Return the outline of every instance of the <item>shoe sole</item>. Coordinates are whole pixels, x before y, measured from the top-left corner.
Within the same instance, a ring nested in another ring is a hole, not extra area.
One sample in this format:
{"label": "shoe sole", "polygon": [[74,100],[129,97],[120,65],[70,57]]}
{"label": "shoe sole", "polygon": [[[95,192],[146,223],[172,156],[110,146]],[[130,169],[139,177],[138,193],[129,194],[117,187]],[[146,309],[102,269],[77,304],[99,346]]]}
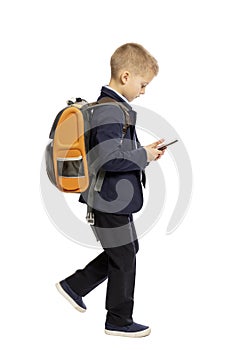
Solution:
{"label": "shoe sole", "polygon": [[105,334],[110,335],[116,336],[120,336],[134,338],[139,338],[147,336],[151,333],[151,329],[149,328],[147,329],[142,331],[136,332],[128,332],[114,331],[105,329]]}
{"label": "shoe sole", "polygon": [[60,284],[61,283],[56,283],[55,285],[58,291],[72,306],[77,310],[82,313],[86,312],[86,309],[83,308],[76,303],[65,291]]}

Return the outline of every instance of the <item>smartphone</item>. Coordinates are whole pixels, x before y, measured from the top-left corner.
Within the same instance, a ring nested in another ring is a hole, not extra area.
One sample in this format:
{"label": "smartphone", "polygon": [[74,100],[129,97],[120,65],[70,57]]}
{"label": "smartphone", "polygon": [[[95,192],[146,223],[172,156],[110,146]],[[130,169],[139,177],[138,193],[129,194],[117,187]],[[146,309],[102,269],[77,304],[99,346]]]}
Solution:
{"label": "smartphone", "polygon": [[167,144],[165,144],[157,148],[157,149],[161,151],[165,149],[169,146],[179,141],[177,140],[175,140]]}

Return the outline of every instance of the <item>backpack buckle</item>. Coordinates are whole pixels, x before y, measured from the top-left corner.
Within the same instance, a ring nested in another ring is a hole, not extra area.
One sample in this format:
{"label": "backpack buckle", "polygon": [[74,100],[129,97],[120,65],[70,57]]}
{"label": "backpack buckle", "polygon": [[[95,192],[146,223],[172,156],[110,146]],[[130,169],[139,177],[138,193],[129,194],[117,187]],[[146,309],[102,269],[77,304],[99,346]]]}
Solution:
{"label": "backpack buckle", "polygon": [[94,213],[92,211],[88,211],[86,217],[87,223],[91,225],[94,225],[95,223],[94,217]]}

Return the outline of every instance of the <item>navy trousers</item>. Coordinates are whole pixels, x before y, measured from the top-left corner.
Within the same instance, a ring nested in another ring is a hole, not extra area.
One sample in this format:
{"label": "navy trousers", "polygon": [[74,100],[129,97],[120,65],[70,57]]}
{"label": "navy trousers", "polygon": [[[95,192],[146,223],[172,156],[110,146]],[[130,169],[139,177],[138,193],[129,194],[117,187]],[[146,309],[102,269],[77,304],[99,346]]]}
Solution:
{"label": "navy trousers", "polygon": [[133,321],[132,315],[133,311],[136,264],[136,253],[138,252],[139,246],[133,221],[132,215],[118,215],[94,211],[95,217],[95,223],[94,230],[103,247],[104,251],[88,264],[84,269],[78,270],[72,275],[65,279],[74,292],[81,296],[85,296],[87,294],[105,280],[108,279],[106,298],[106,307],[107,311],[106,322],[110,323],[114,325],[123,326],[130,325]]}

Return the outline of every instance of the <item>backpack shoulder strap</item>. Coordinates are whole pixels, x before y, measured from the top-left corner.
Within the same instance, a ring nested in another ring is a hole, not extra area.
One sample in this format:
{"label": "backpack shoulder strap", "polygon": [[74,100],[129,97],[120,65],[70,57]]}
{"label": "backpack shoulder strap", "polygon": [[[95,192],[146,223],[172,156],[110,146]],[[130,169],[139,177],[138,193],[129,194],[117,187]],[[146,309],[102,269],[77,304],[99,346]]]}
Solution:
{"label": "backpack shoulder strap", "polygon": [[111,102],[117,104],[115,105],[121,106],[119,107],[123,110],[125,117],[125,123],[123,127],[123,131],[124,135],[126,134],[127,130],[131,123],[130,122],[130,117],[129,112],[127,108],[124,104],[123,102],[119,102],[113,99],[113,98],[108,97],[104,97],[97,101],[96,105],[97,104],[99,104]]}
{"label": "backpack shoulder strap", "polygon": [[[108,97],[103,97],[105,98],[102,98],[98,101],[91,104],[91,106],[94,106],[105,103],[110,103],[108,102],[114,103],[120,107],[123,111],[125,116],[125,123],[123,127],[122,139],[126,134],[127,130],[127,129],[130,125],[130,116],[128,110],[125,106],[124,103],[118,102],[117,101],[113,99]],[[89,192],[89,199],[92,200],[93,192],[94,191],[100,192],[104,181],[105,175],[106,172],[104,170],[100,169],[96,175],[96,179],[93,179],[92,191],[91,189]],[[88,207],[88,212],[87,216],[90,215],[91,209],[92,208]]]}

